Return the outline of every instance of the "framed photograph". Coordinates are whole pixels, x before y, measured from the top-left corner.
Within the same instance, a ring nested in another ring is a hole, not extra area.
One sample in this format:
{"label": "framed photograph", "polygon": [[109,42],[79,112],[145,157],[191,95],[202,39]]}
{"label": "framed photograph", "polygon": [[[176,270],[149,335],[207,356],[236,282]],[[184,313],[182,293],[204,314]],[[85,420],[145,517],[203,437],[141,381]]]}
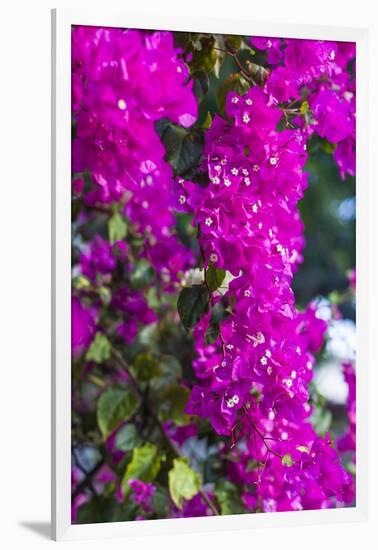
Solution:
{"label": "framed photograph", "polygon": [[183,18],[94,11],[65,10],[52,12],[53,172],[52,448],[53,479],[52,484],[53,534],[59,540],[301,524],[357,521],[366,518],[368,495],[368,248],[368,205],[367,30],[260,23],[249,20]]}

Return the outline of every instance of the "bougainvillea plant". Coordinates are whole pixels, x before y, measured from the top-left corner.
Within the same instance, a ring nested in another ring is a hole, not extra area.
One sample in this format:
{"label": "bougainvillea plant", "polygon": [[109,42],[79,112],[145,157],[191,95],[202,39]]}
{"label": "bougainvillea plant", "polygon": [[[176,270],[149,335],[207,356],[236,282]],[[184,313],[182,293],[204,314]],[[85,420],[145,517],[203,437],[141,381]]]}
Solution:
{"label": "bougainvillea plant", "polygon": [[[330,351],[331,326],[354,317],[355,281],[352,252],[336,255],[346,242],[336,243],[329,263],[324,242],[330,239],[325,226],[313,228],[310,222],[337,202],[341,230],[345,232],[351,198],[341,194],[353,190],[355,171],[355,45],[350,43],[74,26],[72,33],[72,521],[80,523],[333,508],[353,505],[355,497],[355,375],[353,357],[340,358],[346,394],[343,406],[333,406],[318,390],[313,377]],[[321,208],[314,197],[327,197]],[[325,273],[326,284],[313,284]]]}

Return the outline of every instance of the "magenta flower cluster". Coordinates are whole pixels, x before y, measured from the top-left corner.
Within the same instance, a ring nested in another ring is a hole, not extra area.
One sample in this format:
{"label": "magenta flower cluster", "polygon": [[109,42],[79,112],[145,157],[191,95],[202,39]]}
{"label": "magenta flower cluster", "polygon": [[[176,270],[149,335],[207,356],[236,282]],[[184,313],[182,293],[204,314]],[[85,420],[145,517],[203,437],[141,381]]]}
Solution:
{"label": "magenta flower cluster", "polygon": [[165,150],[155,129],[155,122],[166,117],[185,127],[189,127],[195,122],[198,110],[191,83],[186,83],[188,79],[188,68],[178,55],[179,51],[174,46],[172,33],[166,32],[145,33],[140,31],[90,27],[75,27],[72,36],[72,102],[75,121],[75,136],[72,147],[72,170],[78,176],[74,181],[74,193],[82,189],[80,174],[89,172],[92,184],[91,190],[84,194],[84,202],[90,206],[98,204],[105,205],[121,201],[124,213],[141,233],[148,236],[144,254],[149,257],[159,273],[163,267],[164,280],[168,283],[177,279],[177,272],[187,268],[192,257],[174,236],[174,218],[169,208],[172,173],[170,166],[164,160]]}
{"label": "magenta flower cluster", "polygon": [[[304,312],[297,309],[292,288],[293,277],[303,259],[304,229],[298,207],[309,181],[305,168],[309,138],[315,133],[330,144],[342,177],[355,174],[355,82],[351,62],[355,55],[354,44],[253,37],[251,46],[265,54],[271,69],[264,86],[253,85],[243,96],[230,90],[226,99],[226,117],[216,115],[206,132],[201,168],[209,183],[205,186],[173,175],[154,124],[164,117],[188,129],[197,120],[198,108],[188,69],[175,47],[172,33],[84,27],[75,27],[73,34],[73,69],[72,84],[75,131],[72,151],[73,195],[81,198],[89,211],[96,208],[109,213],[115,203],[143,240],[138,259],[147,259],[160,278],[163,290],[171,294],[182,282],[182,274],[195,265],[194,254],[179,241],[175,229],[175,213],[190,213],[197,231],[204,285],[209,289],[207,277],[211,270],[223,271],[227,275],[216,291],[209,291],[210,305],[193,330],[195,353],[193,368],[196,378],[185,412],[209,420],[217,435],[228,437],[221,450],[228,453],[227,477],[242,489],[242,500],[246,510],[266,512],[326,508],[352,503],[354,496],[354,480],[341,464],[339,452],[355,452],[355,379],[352,364],[343,365],[349,389],[348,412],[350,427],[336,445],[329,436],[319,437],[309,420],[313,411],[309,389],[317,353],[323,345],[327,324],[318,315],[315,303],[310,303]],[[110,281],[120,261],[127,274],[131,269],[128,246],[123,239],[112,243],[97,234],[79,251],[78,270],[98,290]],[[142,291],[124,286],[116,288],[109,299],[111,307],[122,318],[114,333],[131,345],[141,327],[159,320]],[[88,307],[76,296],[72,298],[72,344],[74,356],[86,350],[95,337],[98,314],[96,306]],[[151,512],[156,487],[151,483],[136,479],[128,482],[133,498],[145,515]],[[171,517],[205,515],[212,512],[199,493],[184,503],[182,510],[171,505]],[[196,432],[192,424],[176,429],[167,423],[167,434],[180,446]],[[215,323],[218,331],[211,344],[205,337]],[[92,184],[88,192],[84,183],[88,173]],[[206,494],[211,503],[215,496],[210,488]],[[221,311],[221,319],[214,320],[214,311]],[[85,501],[80,494],[76,506]]]}
{"label": "magenta flower cluster", "polygon": [[314,132],[334,145],[334,157],[344,179],[346,174],[355,175],[356,107],[356,91],[354,69],[352,63],[355,59],[356,53],[355,43],[289,39],[283,40],[271,38],[253,38],[252,45],[257,49],[266,51],[269,64],[273,66],[265,89],[273,103],[291,102],[306,99],[306,106],[309,110],[306,117],[295,117],[295,122],[299,124],[305,134],[310,135]]}
{"label": "magenta flower cluster", "polygon": [[[275,131],[283,113],[260,88],[254,87],[244,97],[231,92],[227,98],[227,113],[233,123],[226,122],[217,115],[206,137],[204,169],[208,171],[210,183],[204,190],[190,182],[177,179],[179,203],[194,211],[193,225],[198,225],[200,246],[205,259],[205,268],[211,264],[231,273],[232,279],[225,294],[213,295],[214,305],[225,299],[233,300],[232,313],[220,324],[220,335],[213,345],[205,345],[204,337],[211,321],[211,312],[195,328],[197,358],[193,364],[197,377],[203,384],[194,387],[186,411],[209,419],[219,435],[229,435],[246,440],[246,450],[234,449],[230,478],[246,485],[256,483],[257,489],[253,497],[254,507],[259,503],[265,511],[319,508],[331,506],[332,497],[343,503],[351,500],[351,478],[343,469],[330,440],[318,438],[308,420],[312,409],[309,403],[308,385],[312,378],[315,352],[321,347],[327,323],[317,318],[315,306],[310,305],[305,312],[297,312],[291,286],[293,274],[302,258],[303,228],[297,206],[307,185],[307,176],[303,169],[306,159],[306,136],[299,130]],[[263,468],[247,472],[251,459],[263,464]]]}

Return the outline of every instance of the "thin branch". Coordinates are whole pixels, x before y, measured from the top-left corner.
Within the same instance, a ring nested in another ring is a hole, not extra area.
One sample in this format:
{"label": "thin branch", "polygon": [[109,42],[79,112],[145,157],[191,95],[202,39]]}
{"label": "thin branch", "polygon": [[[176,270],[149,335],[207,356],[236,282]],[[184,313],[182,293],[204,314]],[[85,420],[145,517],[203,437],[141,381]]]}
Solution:
{"label": "thin branch", "polygon": [[283,456],[277,452],[268,445],[266,441],[265,434],[259,430],[251,418],[247,409],[244,404],[243,408],[245,416],[248,420],[251,426],[261,439],[267,451],[271,453],[282,460]]}

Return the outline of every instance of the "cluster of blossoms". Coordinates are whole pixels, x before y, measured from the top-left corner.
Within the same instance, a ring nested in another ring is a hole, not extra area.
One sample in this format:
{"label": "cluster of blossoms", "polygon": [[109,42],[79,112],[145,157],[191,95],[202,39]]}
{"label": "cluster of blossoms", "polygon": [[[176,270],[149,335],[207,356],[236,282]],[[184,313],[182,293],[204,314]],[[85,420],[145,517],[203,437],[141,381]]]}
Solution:
{"label": "cluster of blossoms", "polygon": [[[318,437],[309,419],[312,412],[309,389],[317,352],[322,346],[327,324],[317,314],[316,304],[310,303],[305,311],[298,311],[292,287],[293,276],[303,260],[304,230],[298,207],[307,186],[307,143],[314,132],[335,146],[333,153],[342,176],[355,174],[355,87],[349,65],[356,52],[351,44],[312,41],[252,38],[253,47],[266,52],[271,71],[263,87],[252,86],[244,96],[229,91],[226,101],[226,118],[216,115],[206,132],[201,169],[209,178],[206,187],[182,178],[174,178],[170,165],[164,160],[165,152],[154,125],[164,117],[186,128],[196,121],[198,109],[187,67],[174,46],[172,33],[84,27],[73,28],[72,95],[75,136],[72,149],[73,193],[85,205],[78,222],[84,225],[97,209],[109,216],[120,211],[143,242],[136,253],[123,238],[114,242],[96,233],[87,244],[80,243],[76,268],[90,286],[72,297],[72,336],[73,358],[80,356],[90,345],[101,326],[101,289],[112,288],[107,305],[118,319],[112,337],[122,337],[126,346],[133,343],[141,327],[159,321],[157,313],[149,306],[144,291],[130,288],[128,283],[135,261],[146,260],[155,269],[162,291],[171,293],[182,274],[195,264],[193,253],[180,242],[175,231],[175,212],[191,213],[197,233],[207,289],[207,275],[211,269],[226,272],[226,282],[209,295],[208,313],[202,316],[193,331],[196,356],[192,364],[197,379],[186,407],[186,413],[208,419],[218,436],[229,436],[230,445],[221,441],[219,449],[228,452],[227,478],[242,488],[242,500],[246,510],[276,511],[326,508],[354,501],[354,481],[341,465],[339,454],[329,436]],[[134,519],[143,519],[153,513],[153,501],[158,486],[143,479],[128,480],[131,498],[141,513]],[[208,488],[205,499],[198,493],[179,508],[170,502],[169,517],[202,516],[212,513],[213,492]],[[344,369],[349,388],[348,411],[350,426],[345,436],[336,443],[339,452],[355,451],[355,406],[353,368],[346,363]],[[179,448],[197,433],[193,423],[180,428],[169,422],[162,428]],[[124,501],[120,482],[109,466],[101,468],[94,479],[94,488],[116,483],[116,500]],[[124,452],[115,451],[115,431],[106,437],[107,452],[117,466],[124,457]],[[79,491],[74,501],[74,514],[88,497]],[[81,487],[82,474],[73,468],[73,488]],[[218,332],[210,345],[206,335],[214,324]],[[220,311],[220,319],[214,319],[214,311]],[[277,130],[283,119],[286,128]],[[84,183],[89,173],[90,187]],[[130,382],[126,373],[122,382]]]}
{"label": "cluster of blossoms", "polygon": [[268,62],[272,67],[265,89],[273,102],[280,103],[302,101],[303,117],[295,117],[293,121],[300,126],[304,134],[310,135],[315,132],[334,146],[334,157],[339,167],[341,175],[344,179],[346,174],[355,175],[356,107],[356,91],[354,69],[352,63],[355,59],[356,53],[355,43],[292,39],[252,38],[252,44],[256,49],[266,51]]}
{"label": "cluster of blossoms", "polygon": [[[206,136],[204,168],[208,171],[210,184],[204,189],[179,178],[176,183],[177,208],[193,209],[193,225],[198,227],[200,245],[206,269],[211,264],[230,273],[233,277],[224,295],[211,297],[214,305],[221,301],[233,304],[226,319],[221,322],[219,336],[213,344],[205,345],[205,335],[211,321],[211,313],[201,319],[195,330],[197,357],[194,363],[195,372],[202,385],[194,387],[186,412],[209,418],[219,435],[246,436],[246,450],[235,449],[231,476],[240,483],[257,483],[253,501],[265,511],[331,507],[334,497],[340,502],[351,502],[351,478],[343,469],[337,454],[329,439],[320,440],[308,420],[311,412],[308,388],[314,364],[314,353],[321,347],[326,324],[316,316],[316,310],[311,304],[305,312],[297,312],[291,285],[293,274],[302,258],[303,228],[297,208],[307,184],[307,177],[303,170],[306,159],[306,139],[300,129],[275,130],[283,113],[260,88],[253,87],[243,97],[231,92],[227,98],[226,108],[231,124],[216,116]],[[262,470],[248,470],[251,459],[264,464]]]}
{"label": "cluster of blossoms", "polygon": [[[148,237],[143,253],[166,281],[177,280],[177,272],[186,269],[190,264],[191,256],[175,237],[174,230],[175,221],[169,207],[172,171],[168,163],[164,161],[165,150],[155,129],[155,122],[166,117],[186,128],[191,126],[197,118],[197,104],[188,79],[188,69],[178,55],[179,51],[174,46],[172,33],[164,32],[148,33],[134,30],[88,27],[74,27],[72,35],[72,105],[75,124],[75,135],[72,146],[72,169],[75,174],[74,193],[84,193],[83,200],[89,206],[103,206],[121,202],[125,216],[135,225],[137,231]],[[84,173],[90,173],[91,187],[87,192],[82,184]]]}
{"label": "cluster of blossoms", "polygon": [[[104,284],[109,284],[112,280],[112,276],[117,267],[117,262],[121,262],[125,273],[131,269],[127,259],[127,245],[122,241],[116,242],[113,246],[99,235],[95,235],[88,245],[84,246],[80,256],[79,267],[80,273],[86,277],[92,288],[102,289]],[[126,284],[122,284],[113,290],[109,306],[118,314],[120,320],[116,328],[116,333],[123,338],[126,344],[131,343],[137,334],[140,326],[154,323],[157,319],[156,314],[148,305],[143,293],[137,290],[133,290]],[[72,347],[74,356],[77,356],[88,348],[95,335],[99,315],[98,310],[101,304],[100,298],[91,301],[91,306],[87,307],[84,302],[80,300],[79,296],[72,296]]]}

